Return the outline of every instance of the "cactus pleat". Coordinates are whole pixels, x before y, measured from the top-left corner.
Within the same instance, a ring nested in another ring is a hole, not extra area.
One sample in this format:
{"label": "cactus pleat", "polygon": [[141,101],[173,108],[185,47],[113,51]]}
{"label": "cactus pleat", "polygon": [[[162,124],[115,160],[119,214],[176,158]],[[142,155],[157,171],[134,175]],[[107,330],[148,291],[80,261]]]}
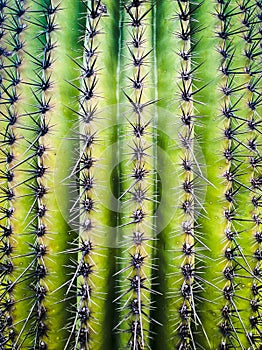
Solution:
{"label": "cactus pleat", "polygon": [[[253,226],[251,231],[252,235],[252,241],[253,264],[252,266],[254,275],[261,277],[261,238],[260,240],[261,228],[260,214],[261,210],[261,191],[259,186],[257,186],[253,179],[256,181],[261,177],[261,151],[257,146],[257,141],[261,132],[258,127],[261,123],[261,116],[259,120],[259,111],[261,111],[261,106],[257,105],[259,107],[254,109],[250,108],[248,121],[249,120],[256,123],[254,128],[250,130],[250,132],[246,142],[250,149],[249,158],[251,178],[250,176],[251,187],[255,192],[250,194],[250,199],[253,206],[250,219],[253,221]],[[255,345],[259,348],[261,341],[261,312],[257,306],[259,302],[259,292],[261,285],[255,278],[251,288],[250,305],[251,313],[249,318],[250,324],[250,335]],[[261,45],[258,44],[261,39],[261,23],[258,26],[257,40],[248,42],[245,48],[245,55],[250,65],[253,64],[261,49]],[[249,105],[253,106],[249,103],[259,98],[261,91],[259,84],[261,77],[258,73],[255,77],[250,76],[247,81],[248,95],[249,99],[248,100]],[[261,22],[262,7],[261,3],[257,2],[256,4],[254,20],[258,22]],[[250,146],[255,142],[255,148]]]}
{"label": "cactus pleat", "polygon": [[[55,200],[54,181],[49,172],[49,167],[54,168],[52,154],[57,146],[54,142],[61,143],[61,138],[52,136],[51,141],[48,136],[52,129],[51,110],[52,103],[49,91],[53,87],[52,76],[52,66],[55,57],[53,53],[55,46],[53,34],[57,29],[56,16],[59,7],[50,2],[41,4],[32,2],[29,7],[21,1],[9,3],[9,10],[11,14],[16,10],[26,8],[24,23],[19,24],[25,28],[22,38],[26,41],[34,40],[35,44],[30,47],[23,45],[19,48],[19,44],[24,43],[16,38],[17,50],[20,55],[16,54],[11,56],[12,60],[16,60],[11,67],[13,74],[18,72],[15,63],[19,58],[23,62],[17,66],[22,72],[21,92],[19,109],[15,110],[19,117],[16,131],[18,135],[23,135],[18,138],[20,148],[13,147],[14,159],[11,169],[14,174],[13,189],[17,198],[14,208],[12,228],[12,254],[13,272],[6,290],[2,295],[11,303],[9,309],[13,306],[10,318],[16,326],[16,333],[12,339],[13,345],[7,341],[8,346],[20,349],[24,347],[41,348],[51,347],[45,339],[47,329],[51,329],[59,343],[63,338],[63,324],[59,323],[57,313],[64,320],[65,315],[59,314],[59,309],[65,308],[60,304],[49,309],[44,302],[50,298],[53,304],[62,298],[62,294],[56,299],[50,295],[55,289],[54,281],[58,281],[55,273],[64,268],[64,261],[60,258],[60,268],[56,264],[56,270],[52,267],[53,262],[45,254],[54,254],[59,246],[59,253],[62,246],[66,246],[66,241],[58,243],[54,236],[58,232],[52,232],[49,215],[49,211],[54,213],[53,219],[59,224],[59,229],[67,231],[67,222],[57,211]],[[57,328],[49,324],[52,319],[52,312],[55,316]],[[9,321],[5,336],[11,331],[12,322]],[[22,95],[26,91],[30,91],[30,99]],[[48,274],[52,276],[46,283],[45,278]],[[22,11],[17,16],[21,21]],[[61,126],[66,123],[63,118]],[[33,64],[33,69],[28,65]],[[61,280],[57,286],[61,286]]]}
{"label": "cactus pleat", "polygon": [[[77,293],[77,302],[76,307],[72,302],[72,308],[75,312],[72,318],[73,326],[70,330],[70,336],[66,344],[65,348],[71,349],[70,342],[74,343],[74,348],[89,349],[109,346],[111,337],[105,324],[111,307],[105,303],[106,299],[105,289],[112,279],[113,270],[109,268],[111,260],[106,247],[111,245],[114,240],[110,237],[113,233],[108,225],[110,214],[110,196],[105,191],[105,187],[108,183],[109,168],[113,157],[107,154],[107,146],[110,147],[113,135],[108,123],[108,119],[115,115],[115,95],[106,94],[116,83],[116,61],[114,57],[108,57],[107,52],[115,49],[114,43],[104,41],[105,32],[112,31],[118,26],[112,20],[113,13],[117,14],[114,3],[106,5],[100,1],[82,2],[85,8],[86,22],[83,44],[84,53],[81,62],[76,64],[80,67],[80,87],[73,85],[79,90],[78,103],[79,109],[75,113],[79,121],[79,129],[75,133],[74,138],[80,140],[79,152],[76,156],[77,161],[73,166],[70,177],[75,179],[78,183],[74,194],[70,212],[72,225],[79,233],[78,238],[72,242],[71,252],[79,252],[75,260],[71,259],[73,270],[71,277],[67,282],[66,295],[70,297],[70,292]],[[110,141],[107,145],[105,140]]]}
{"label": "cactus pleat", "polygon": [[258,42],[261,40],[261,34],[259,28],[261,29],[261,24],[255,25],[260,22],[261,12],[257,3],[252,3],[252,6],[248,6],[244,2],[240,4],[242,21],[245,26],[246,30],[242,37],[243,45],[241,47],[244,59],[244,70],[246,74],[243,76],[244,84],[244,102],[248,109],[242,108],[243,112],[243,125],[245,129],[243,133],[243,144],[245,148],[242,152],[245,156],[246,175],[245,184],[252,191],[247,191],[247,198],[241,198],[241,203],[247,203],[246,207],[245,216],[248,223],[248,228],[246,236],[246,240],[250,246],[249,255],[249,259],[252,270],[251,280],[249,284],[251,290],[248,295],[249,311],[251,306],[251,312],[247,316],[247,326],[249,339],[254,347],[258,347],[261,342],[261,338],[260,334],[261,328],[260,317],[258,312],[253,310],[252,306],[258,295],[259,286],[261,286],[261,275],[260,268],[261,260],[260,256],[261,252],[257,235],[260,225],[259,212],[257,204],[260,191],[256,181],[257,177],[259,178],[261,171],[259,170],[261,158],[259,148],[254,149],[250,146],[250,142],[257,138],[257,133],[259,133],[259,126],[261,122],[259,118],[259,111],[262,108],[256,103],[260,89],[258,83],[261,78],[261,75],[258,70],[256,55]]}
{"label": "cactus pleat", "polygon": [[[20,292],[25,286],[26,275],[31,272],[27,267],[31,260],[27,250],[28,246],[25,242],[25,232],[23,232],[23,237],[19,234],[18,223],[20,221],[20,228],[24,229],[25,225],[24,218],[29,208],[24,196],[28,191],[24,188],[22,189],[20,185],[25,179],[22,173],[15,169],[15,165],[21,154],[22,143],[21,130],[21,122],[23,110],[22,103],[22,93],[21,82],[25,75],[25,69],[23,64],[24,54],[22,51],[23,44],[23,38],[26,34],[26,29],[24,4],[17,1],[6,3],[5,12],[5,20],[3,24],[5,34],[3,37],[3,46],[6,52],[3,56],[2,67],[3,72],[2,77],[1,114],[6,123],[2,136],[5,164],[2,172],[4,181],[1,183],[9,195],[3,203],[1,209],[5,218],[1,220],[2,236],[3,247],[10,247],[5,252],[3,262],[3,271],[1,283],[2,292],[1,295],[1,302],[5,308],[3,315],[3,329],[2,344],[7,348],[11,348],[15,342],[15,333],[19,334],[23,324],[27,317],[28,312],[22,310],[27,310],[28,303],[25,299],[29,297],[31,293]],[[18,317],[14,317],[14,307],[18,313]],[[30,244],[34,241],[30,239],[26,242]],[[23,263],[23,269],[18,268]],[[16,332],[13,330],[16,325]],[[26,167],[28,172],[30,167]]]}
{"label": "cactus pleat", "polygon": [[[159,132],[164,134],[168,127],[173,129],[157,139],[161,150],[159,157],[163,190],[161,194],[164,205],[161,211],[159,222],[168,220],[169,224],[162,232],[160,236],[159,249],[162,262],[160,263],[161,283],[167,283],[161,291],[164,298],[158,302],[165,305],[165,313],[162,314],[164,327],[158,330],[162,336],[157,338],[160,347],[164,338],[166,348],[197,348],[193,328],[201,332],[201,337],[206,337],[196,305],[198,299],[196,292],[202,289],[203,280],[201,277],[205,245],[198,228],[198,217],[201,210],[201,193],[207,183],[201,163],[194,154],[194,149],[198,149],[194,134],[194,125],[198,123],[199,116],[197,106],[200,102],[198,96],[204,87],[196,88],[193,79],[197,74],[199,67],[194,61],[194,48],[197,44],[192,35],[200,30],[198,25],[194,28],[190,24],[200,6],[178,1],[179,2],[167,2],[160,5],[158,11],[167,17],[157,33],[158,72],[159,96],[166,96],[159,103]],[[171,171],[167,170],[170,160],[176,165]],[[164,70],[165,63],[169,66],[172,73],[168,70]],[[170,213],[169,206],[173,206],[174,214]],[[168,47],[174,47],[171,52]],[[160,155],[165,150],[164,157]],[[171,258],[172,265],[168,266]],[[164,112],[168,108],[169,114]],[[169,158],[165,158],[166,152]],[[164,30],[165,35],[161,35]]]}
{"label": "cactus pleat", "polygon": [[154,321],[150,318],[151,306],[151,295],[155,293],[151,280],[152,269],[154,265],[151,248],[154,231],[153,223],[154,187],[153,156],[154,152],[153,141],[153,124],[152,111],[155,103],[151,81],[153,74],[152,21],[153,5],[152,1],[123,1],[121,5],[123,9],[123,15],[121,19],[122,39],[121,45],[120,68],[123,73],[120,77],[119,88],[123,90],[120,94],[120,117],[119,121],[121,129],[119,144],[120,152],[120,177],[122,190],[119,194],[120,206],[118,237],[121,246],[120,255],[117,259],[118,270],[115,275],[119,285],[119,294],[115,301],[119,304],[120,316],[116,328],[119,333],[119,346],[129,348],[133,350],[148,347],[150,342],[150,323]]}
{"label": "cactus pleat", "polygon": [[[220,97],[218,109],[224,119],[222,128],[223,136],[224,150],[222,154],[225,159],[224,167],[221,177],[223,179],[224,190],[223,204],[221,210],[223,228],[225,237],[223,241],[222,256],[218,257],[221,270],[220,274],[215,277],[221,281],[221,292],[220,321],[218,326],[221,334],[220,346],[237,346],[244,349],[245,337],[237,332],[238,329],[242,329],[242,333],[247,334],[246,328],[243,322],[244,318],[243,315],[244,309],[248,307],[241,297],[241,289],[238,287],[239,283],[243,283],[243,279],[246,272],[250,272],[246,262],[243,258],[240,246],[241,234],[236,236],[237,229],[237,218],[239,214],[239,210],[236,199],[239,189],[242,185],[241,172],[239,161],[230,157],[233,152],[239,152],[240,141],[238,119],[237,115],[239,99],[236,95],[238,91],[238,71],[242,68],[236,67],[235,58],[235,52],[238,40],[238,36],[241,32],[241,28],[237,22],[238,10],[232,3],[218,4],[215,9],[218,21],[216,33],[220,58],[218,69],[220,70],[221,78],[216,88]],[[232,117],[227,115],[233,111]],[[222,49],[226,48],[226,55]]]}
{"label": "cactus pleat", "polygon": [[36,0],[0,0],[0,349],[69,350],[123,349],[232,350],[262,350],[262,272],[261,189],[262,147],[261,110],[262,4],[260,0]]}
{"label": "cactus pleat", "polygon": [[[205,230],[214,233],[213,224],[220,225],[220,239],[207,241],[215,264],[208,263],[206,275],[211,280],[220,281],[216,285],[222,290],[213,291],[216,304],[208,306],[210,316],[219,319],[218,332],[213,334],[211,341],[212,347],[229,348],[246,348],[249,344],[253,349],[257,345],[248,332],[249,328],[249,312],[251,296],[248,290],[253,278],[259,285],[261,282],[260,277],[254,275],[252,268],[253,257],[250,248],[252,238],[249,199],[253,191],[249,183],[250,179],[250,169],[245,163],[244,157],[250,152],[249,143],[249,134],[246,126],[247,100],[245,70],[246,59],[242,58],[243,52],[237,54],[241,49],[245,31],[242,8],[231,2],[222,3],[218,2],[215,8],[210,5],[205,5],[205,11],[214,12],[216,19],[216,36],[213,40],[216,44],[217,54],[210,58],[208,75],[216,77],[218,68],[221,73],[221,80],[211,80],[212,87],[217,93],[212,95],[207,93],[207,101],[213,104],[218,117],[209,121],[210,129],[201,132],[206,142],[214,142],[214,135],[211,129],[215,127],[218,133],[215,141],[220,140],[220,144],[211,146],[208,150],[203,150],[207,157],[210,152],[214,157],[213,167],[209,169],[210,180],[217,188],[208,188],[207,197],[211,201],[206,206],[208,212],[207,219],[201,221]],[[200,110],[204,117],[208,114],[207,106],[203,106]],[[209,315],[203,320],[206,325],[210,324]],[[214,195],[220,200],[216,205],[212,199]],[[198,18],[205,25],[204,15]],[[241,4],[245,7],[255,8],[250,4]],[[201,40],[209,43],[208,35]],[[213,177],[219,171],[222,177]],[[217,196],[218,190],[225,194]],[[247,21],[249,13],[244,13]],[[203,51],[199,46],[201,55]],[[216,61],[218,66],[213,66]],[[221,216],[217,216],[220,210]],[[211,288],[207,286],[207,292]],[[218,295],[222,292],[222,297]]]}
{"label": "cactus pleat", "polygon": [[[241,192],[236,184],[237,192],[235,198],[239,213],[234,218],[236,230],[240,231],[246,228],[240,235],[241,240],[239,242],[240,247],[245,246],[247,247],[245,251],[246,260],[236,258],[243,267],[241,274],[237,270],[236,277],[236,283],[242,286],[238,294],[242,299],[240,308],[245,310],[240,313],[242,320],[242,326],[244,329],[247,340],[247,344],[254,347],[258,346],[257,338],[254,336],[252,328],[255,328],[256,320],[252,321],[250,314],[250,302],[254,286],[261,285],[261,276],[256,268],[256,262],[259,261],[259,252],[251,244],[251,249],[248,248],[252,241],[257,222],[258,217],[254,216],[253,210],[252,199],[256,191],[256,186],[253,186],[253,179],[257,168],[256,161],[260,155],[251,155],[248,145],[248,140],[257,131],[257,123],[256,106],[252,107],[251,99],[256,98],[257,91],[256,84],[253,85],[260,75],[256,66],[256,62],[246,56],[245,52],[249,50],[251,45],[257,42],[259,35],[255,24],[258,23],[256,3],[251,1],[248,5],[243,1],[239,6],[238,24],[243,31],[240,36],[238,48],[240,54],[234,56],[238,57],[237,66],[241,67],[242,73],[239,77],[238,87],[235,93],[242,97],[237,114],[239,118],[238,123],[239,126],[237,138],[240,144],[239,149],[241,153],[239,170],[241,174],[240,179],[242,185]],[[251,287],[251,294],[248,288],[242,288],[245,286]],[[238,279],[239,274],[245,278]],[[238,256],[243,253],[239,252]]]}

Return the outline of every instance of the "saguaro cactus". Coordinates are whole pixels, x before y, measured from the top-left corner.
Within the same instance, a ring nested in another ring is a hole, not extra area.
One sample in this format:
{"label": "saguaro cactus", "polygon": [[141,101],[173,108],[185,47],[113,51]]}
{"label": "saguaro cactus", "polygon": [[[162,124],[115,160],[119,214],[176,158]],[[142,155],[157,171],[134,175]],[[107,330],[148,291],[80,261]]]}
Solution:
{"label": "saguaro cactus", "polygon": [[258,0],[203,0],[0,0],[0,302],[0,349],[84,350],[107,349],[252,350],[262,349],[261,196],[262,183],[261,74],[261,33],[262,3]]}

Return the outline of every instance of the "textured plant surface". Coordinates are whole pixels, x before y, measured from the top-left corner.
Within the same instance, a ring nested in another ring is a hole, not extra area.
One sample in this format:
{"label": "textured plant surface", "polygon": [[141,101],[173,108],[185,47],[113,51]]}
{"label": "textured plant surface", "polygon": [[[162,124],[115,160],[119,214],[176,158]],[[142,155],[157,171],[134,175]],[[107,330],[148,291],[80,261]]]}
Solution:
{"label": "textured plant surface", "polygon": [[104,349],[253,350],[262,350],[262,233],[261,229],[262,181],[262,141],[261,98],[262,47],[261,42],[262,2],[257,0],[0,0],[0,349],[83,350]]}

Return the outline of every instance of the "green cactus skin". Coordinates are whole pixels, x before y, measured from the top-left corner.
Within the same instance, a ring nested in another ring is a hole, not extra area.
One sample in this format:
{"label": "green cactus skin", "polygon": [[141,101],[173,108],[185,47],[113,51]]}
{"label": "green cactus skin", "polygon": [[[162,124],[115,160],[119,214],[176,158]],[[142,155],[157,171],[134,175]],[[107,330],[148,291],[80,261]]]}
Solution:
{"label": "green cactus skin", "polygon": [[0,349],[69,350],[149,349],[206,350],[260,350],[262,342],[261,203],[261,155],[262,149],[261,124],[261,42],[262,4],[260,0],[74,0],[0,0]]}

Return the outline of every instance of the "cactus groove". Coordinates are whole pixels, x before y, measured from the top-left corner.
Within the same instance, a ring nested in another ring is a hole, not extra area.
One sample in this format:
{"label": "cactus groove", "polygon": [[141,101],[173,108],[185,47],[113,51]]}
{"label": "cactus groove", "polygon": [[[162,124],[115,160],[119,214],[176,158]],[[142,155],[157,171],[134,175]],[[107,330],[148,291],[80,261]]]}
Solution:
{"label": "cactus groove", "polygon": [[262,232],[261,228],[262,184],[262,78],[262,0],[0,0],[0,350],[107,350],[111,349],[150,350],[262,350]]}

